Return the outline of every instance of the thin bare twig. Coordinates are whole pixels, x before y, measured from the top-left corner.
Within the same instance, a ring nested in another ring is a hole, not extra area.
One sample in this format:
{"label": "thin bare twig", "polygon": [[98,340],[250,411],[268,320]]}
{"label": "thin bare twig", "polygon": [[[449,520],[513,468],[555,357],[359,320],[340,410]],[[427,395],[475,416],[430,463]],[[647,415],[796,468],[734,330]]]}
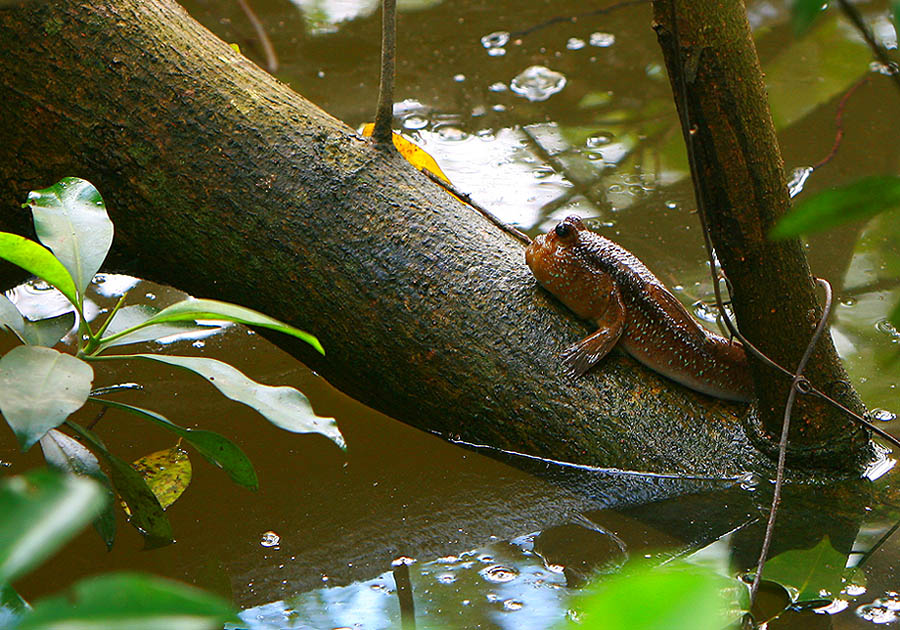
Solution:
{"label": "thin bare twig", "polygon": [[609,6],[593,10],[570,16],[557,16],[531,27],[517,31],[510,32],[510,37],[521,37],[558,23],[574,23],[583,18],[607,14],[619,9],[637,5],[649,3],[651,0],[625,0]]}
{"label": "thin bare twig", "polygon": [[274,73],[278,70],[279,62],[273,45],[263,25],[249,4],[247,0],[237,0],[246,17],[253,27],[264,51],[268,72]]}
{"label": "thin bare twig", "polygon": [[492,223],[526,245],[530,244],[532,240],[529,236],[512,226],[502,221],[491,212],[473,200],[468,193],[461,192],[453,185],[427,170],[421,171],[430,179],[456,197],[476,210]]}
{"label": "thin bare twig", "polygon": [[828,163],[836,155],[842,141],[844,133],[843,122],[843,117],[847,103],[852,95],[862,86],[869,82],[869,77],[865,76],[860,79],[844,94],[839,102],[835,118],[836,132],[832,148],[824,158],[811,167],[813,171]]}
{"label": "thin bare twig", "polygon": [[823,310],[823,314],[811,339],[799,363],[791,385],[785,407],[783,424],[779,445],[779,452],[774,491],[765,533],[758,560],[756,572],[750,591],[750,608],[752,608],[759,586],[772,539],[777,512],[780,503],[784,474],[791,415],[797,393],[806,390],[808,386],[808,382],[803,373],[826,327],[832,308],[832,291],[830,283],[823,279],[816,279],[826,292],[826,302]]}
{"label": "thin bare twig", "polygon": [[859,11],[847,0],[838,0],[838,4],[847,17],[862,36],[879,62],[887,68],[890,76],[896,87],[900,90],[900,78],[899,69],[897,63],[890,58],[885,50],[875,39],[871,31],[865,23]]}

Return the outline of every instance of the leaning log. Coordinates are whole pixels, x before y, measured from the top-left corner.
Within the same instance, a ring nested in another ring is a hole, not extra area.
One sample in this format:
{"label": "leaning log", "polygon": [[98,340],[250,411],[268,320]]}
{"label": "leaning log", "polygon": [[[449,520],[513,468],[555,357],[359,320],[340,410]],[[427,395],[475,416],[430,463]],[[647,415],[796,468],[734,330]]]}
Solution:
{"label": "leaning log", "polygon": [[671,383],[616,352],[582,380],[567,379],[558,358],[564,348],[591,330],[538,287],[525,266],[522,245],[429,181],[399,158],[374,150],[373,145],[232,50],[169,1],[109,0],[94,2],[30,2],[0,9],[0,176],[0,229],[27,232],[27,218],[17,205],[28,190],[43,187],[66,175],[88,178],[103,192],[116,226],[115,259],[127,271],[176,286],[195,295],[228,300],[252,307],[315,333],[328,351],[324,358],[284,337],[276,341],[348,394],[404,422],[449,438],[583,464],[661,472],[724,475],[768,467],[770,461],[750,444],[740,421],[745,407],[717,401]]}

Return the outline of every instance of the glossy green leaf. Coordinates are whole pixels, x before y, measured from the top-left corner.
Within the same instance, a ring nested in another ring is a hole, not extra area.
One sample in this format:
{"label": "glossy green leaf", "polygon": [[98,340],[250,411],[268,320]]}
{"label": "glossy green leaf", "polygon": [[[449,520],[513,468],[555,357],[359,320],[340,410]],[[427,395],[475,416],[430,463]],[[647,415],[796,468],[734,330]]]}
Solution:
{"label": "glossy green leaf", "polygon": [[892,176],[875,176],[864,178],[842,187],[825,191],[799,203],[777,223],[770,233],[771,239],[781,239],[824,230],[849,222],[867,219],[881,212],[895,208],[900,204],[900,177]]}
{"label": "glossy green leaf", "polygon": [[[832,548],[829,537],[825,536],[816,546],[810,549],[796,549],[781,553],[766,562],[763,572],[763,577],[795,591],[797,602],[823,600],[823,592],[837,597],[842,587],[842,577],[848,556]],[[826,599],[830,596],[825,594]]]}
{"label": "glossy green leaf", "polygon": [[23,334],[26,342],[30,345],[49,347],[53,347],[74,327],[76,319],[75,311],[70,311],[57,316],[35,321],[25,320]]}
{"label": "glossy green leaf", "polygon": [[807,31],[815,20],[822,12],[827,3],[822,0],[794,0],[791,11],[792,17],[792,24],[796,35],[801,35]]}
{"label": "glossy green leaf", "polygon": [[207,461],[223,469],[235,483],[254,490],[258,489],[258,478],[249,459],[238,446],[220,434],[211,431],[183,428],[173,423],[165,417],[155,412],[115,401],[91,398],[94,402],[123,410],[151,421],[171,431],[193,446]]}
{"label": "glossy green leaf", "polygon": [[67,424],[85,439],[91,446],[109,465],[111,480],[120,497],[126,502],[132,513],[128,521],[144,536],[146,548],[153,548],[171,544],[173,537],[171,525],[156,497],[143,478],[131,465],[110,453],[100,439],[89,430],[74,423]]}
{"label": "glossy green leaf", "polygon": [[6,296],[0,293],[0,328],[9,330],[21,341],[25,343],[24,335],[25,321],[18,309]]}
{"label": "glossy green leaf", "polygon": [[114,497],[110,480],[100,467],[99,462],[93,454],[79,442],[54,428],[41,438],[40,444],[45,460],[50,467],[64,473],[88,476],[98,482],[106,489],[107,499],[106,509],[94,520],[94,525],[109,550],[115,541],[116,523],[113,500]]}
{"label": "glossy green leaf", "polygon": [[74,282],[70,274],[58,259],[46,248],[35,242],[15,234],[0,232],[0,257],[24,269],[30,273],[39,277],[62,292],[70,302],[77,305],[78,299]]}
{"label": "glossy green leaf", "polygon": [[144,354],[136,354],[121,358],[139,358],[169,364],[189,370],[203,377],[219,390],[226,397],[251,407],[257,411],[273,424],[287,431],[298,433],[319,433],[332,440],[343,449],[346,445],[334,419],[315,415],[307,398],[295,388],[284,386],[269,386],[258,383],[250,379],[234,367],[211,358]]}
{"label": "glossy green leaf", "polygon": [[225,320],[252,326],[259,326],[269,328],[298,338],[310,344],[323,355],[324,351],[319,341],[312,335],[253,310],[232,304],[212,300],[191,298],[175,304],[164,309],[144,324],[152,324],[183,321],[212,320]]}
{"label": "glossy green leaf", "polygon": [[[156,497],[162,509],[166,510],[180,497],[190,484],[192,477],[192,466],[187,453],[177,446],[172,448],[152,453],[142,457],[132,463],[132,467],[140,474]],[[125,511],[130,517],[130,510],[125,505]]]}
{"label": "glossy green leaf", "polygon": [[33,346],[18,346],[0,359],[0,410],[17,437],[23,451],[27,450],[48,431],[62,424],[68,416],[82,406],[90,393],[93,371],[87,363],[70,355],[48,348]]}
{"label": "glossy green leaf", "polygon": [[33,612],[25,617],[17,630],[83,629],[98,630],[191,630],[220,629],[228,622],[240,623],[231,605],[223,599],[182,583],[142,574],[122,572],[108,574],[81,580],[65,593],[40,600],[35,603]]}
{"label": "glossy green leaf", "polygon": [[736,606],[735,594],[738,590],[729,585],[723,590],[723,578],[705,570],[687,565],[659,567],[642,566],[602,580],[590,589],[581,603],[584,618],[578,623],[570,622],[567,627],[588,630],[719,630],[727,626],[729,615]]}
{"label": "glossy green leaf", "polygon": [[59,549],[102,511],[106,502],[105,494],[98,484],[88,479],[44,470],[37,470],[21,476],[7,477],[0,482],[0,584],[11,582],[34,568]]}
{"label": "glossy green leaf", "polygon": [[[210,325],[198,326],[192,321],[170,322],[161,324],[145,326],[145,322],[159,314],[159,309],[146,305],[132,305],[121,309],[115,314],[106,331],[104,336],[112,340],[100,342],[103,348],[153,341],[171,335],[194,331],[200,332],[210,330]],[[136,329],[131,332],[126,332],[131,329]]]}
{"label": "glossy green leaf", "polygon": [[107,255],[113,240],[113,225],[108,216],[105,205],[98,191],[90,182],[75,177],[68,177],[47,188],[30,192],[24,205],[30,207],[34,218],[35,230],[39,240],[52,251],[73,278],[79,293],[83,295]]}

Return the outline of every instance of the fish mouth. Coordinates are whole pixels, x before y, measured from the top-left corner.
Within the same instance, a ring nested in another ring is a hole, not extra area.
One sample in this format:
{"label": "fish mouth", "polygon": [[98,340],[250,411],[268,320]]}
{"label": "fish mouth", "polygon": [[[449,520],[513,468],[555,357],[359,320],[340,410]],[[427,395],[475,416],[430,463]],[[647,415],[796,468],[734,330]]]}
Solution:
{"label": "fish mouth", "polygon": [[539,259],[547,254],[548,239],[546,234],[542,234],[535,237],[530,244],[526,247],[525,254],[526,263],[534,272],[535,266]]}

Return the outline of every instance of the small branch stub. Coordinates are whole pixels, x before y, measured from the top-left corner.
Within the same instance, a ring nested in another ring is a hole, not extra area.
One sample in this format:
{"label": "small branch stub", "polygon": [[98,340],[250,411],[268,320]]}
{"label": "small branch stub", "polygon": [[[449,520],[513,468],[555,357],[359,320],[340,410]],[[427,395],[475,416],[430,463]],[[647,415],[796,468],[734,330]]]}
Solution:
{"label": "small branch stub", "polygon": [[382,29],[381,72],[378,103],[375,118],[372,139],[378,148],[390,150],[393,146],[392,135],[393,105],[393,86],[395,69],[396,47],[396,0],[383,0],[382,7]]}

